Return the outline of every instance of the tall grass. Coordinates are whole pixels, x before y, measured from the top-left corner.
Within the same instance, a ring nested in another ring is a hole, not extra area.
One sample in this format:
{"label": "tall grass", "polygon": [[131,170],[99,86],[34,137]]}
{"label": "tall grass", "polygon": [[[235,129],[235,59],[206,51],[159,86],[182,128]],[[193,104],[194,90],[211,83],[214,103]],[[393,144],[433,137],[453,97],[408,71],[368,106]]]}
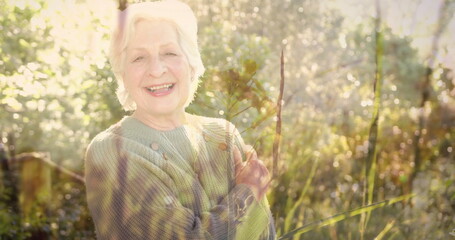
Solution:
{"label": "tall grass", "polygon": [[[381,30],[381,10],[379,0],[376,0],[376,15],[377,13],[375,24],[375,66],[376,66],[373,85],[374,97],[374,103],[373,116],[369,131],[368,146],[368,151],[364,167],[364,176],[365,186],[363,198],[363,205],[367,204],[368,205],[372,204],[376,172],[377,150],[377,141],[379,133],[379,121],[382,91],[382,83],[383,75],[382,77],[383,61],[383,42]],[[363,239],[365,230],[367,226],[370,216],[370,212],[367,212],[361,216],[361,222],[359,226],[360,238]]]}
{"label": "tall grass", "polygon": [[[415,194],[408,194],[405,195],[378,202],[365,206],[338,214],[310,223],[298,228],[284,234],[278,239],[289,239],[304,233],[326,226],[342,221],[348,218],[362,214],[369,213],[376,209],[385,207],[401,201],[407,200],[415,196]],[[380,236],[383,231],[385,235],[385,230],[390,228],[394,225],[388,226],[380,233]]]}
{"label": "tall grass", "polygon": [[[298,199],[287,213],[284,224],[284,232],[288,232],[290,229],[294,224],[294,222],[296,215],[297,210],[300,208],[303,202],[307,192],[308,191],[316,172],[319,162],[317,158],[313,163],[310,173],[303,189]],[[295,237],[297,240],[302,233],[297,233]]]}

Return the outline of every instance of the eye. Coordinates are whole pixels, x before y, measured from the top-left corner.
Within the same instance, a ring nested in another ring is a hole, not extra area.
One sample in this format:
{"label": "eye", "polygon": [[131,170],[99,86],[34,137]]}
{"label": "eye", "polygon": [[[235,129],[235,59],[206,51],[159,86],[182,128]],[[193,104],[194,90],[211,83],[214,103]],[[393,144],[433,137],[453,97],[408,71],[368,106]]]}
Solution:
{"label": "eye", "polygon": [[168,56],[177,56],[177,54],[173,52],[166,52],[165,55]]}
{"label": "eye", "polygon": [[133,62],[138,62],[144,59],[144,56],[139,56],[135,58],[134,58]]}

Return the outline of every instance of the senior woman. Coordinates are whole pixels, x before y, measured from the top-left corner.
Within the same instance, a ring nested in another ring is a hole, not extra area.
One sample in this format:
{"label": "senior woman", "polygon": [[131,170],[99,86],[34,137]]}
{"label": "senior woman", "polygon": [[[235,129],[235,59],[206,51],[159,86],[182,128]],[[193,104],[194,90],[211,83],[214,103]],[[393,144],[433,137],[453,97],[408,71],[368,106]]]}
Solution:
{"label": "senior woman", "polygon": [[120,23],[112,35],[110,57],[111,65],[118,82],[117,96],[124,109],[134,112],[99,134],[93,139],[87,150],[85,165],[87,198],[89,209],[95,224],[97,239],[275,239],[273,222],[265,194],[269,180],[269,173],[252,149],[247,150],[238,132],[232,124],[224,120],[192,115],[185,112],[185,108],[192,100],[204,70],[197,44],[197,21],[191,9],[185,4],[175,0],[133,4],[120,14]]}

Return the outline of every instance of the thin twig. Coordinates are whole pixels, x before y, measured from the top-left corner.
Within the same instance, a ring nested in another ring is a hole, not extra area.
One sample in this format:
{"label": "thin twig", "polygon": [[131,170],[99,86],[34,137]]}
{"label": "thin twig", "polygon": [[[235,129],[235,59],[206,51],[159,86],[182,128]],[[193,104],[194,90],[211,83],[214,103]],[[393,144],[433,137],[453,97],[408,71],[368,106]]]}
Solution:
{"label": "thin twig", "polygon": [[273,113],[266,113],[263,117],[258,120],[253,124],[247,128],[242,131],[241,134],[242,134],[249,130],[254,129],[257,127],[270,117]]}
{"label": "thin twig", "polygon": [[234,116],[231,117],[235,117],[239,115],[252,107],[251,105],[247,107],[246,107],[238,112],[232,115]]}

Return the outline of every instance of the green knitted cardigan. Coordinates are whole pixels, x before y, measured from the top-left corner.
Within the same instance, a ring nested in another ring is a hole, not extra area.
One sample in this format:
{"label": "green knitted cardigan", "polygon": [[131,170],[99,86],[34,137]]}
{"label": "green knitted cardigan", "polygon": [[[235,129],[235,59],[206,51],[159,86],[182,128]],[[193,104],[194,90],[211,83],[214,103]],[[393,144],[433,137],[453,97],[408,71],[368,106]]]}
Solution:
{"label": "green knitted cardigan", "polygon": [[96,136],[88,147],[85,160],[85,175],[88,206],[94,222],[98,239],[247,239],[275,239],[275,231],[268,203],[265,197],[260,201],[256,200],[250,188],[243,184],[235,184],[233,156],[233,149],[236,145],[245,157],[243,150],[244,143],[238,132],[232,124],[225,120],[191,115],[189,123],[168,131],[161,131],[151,128],[133,117],[128,116]]}

